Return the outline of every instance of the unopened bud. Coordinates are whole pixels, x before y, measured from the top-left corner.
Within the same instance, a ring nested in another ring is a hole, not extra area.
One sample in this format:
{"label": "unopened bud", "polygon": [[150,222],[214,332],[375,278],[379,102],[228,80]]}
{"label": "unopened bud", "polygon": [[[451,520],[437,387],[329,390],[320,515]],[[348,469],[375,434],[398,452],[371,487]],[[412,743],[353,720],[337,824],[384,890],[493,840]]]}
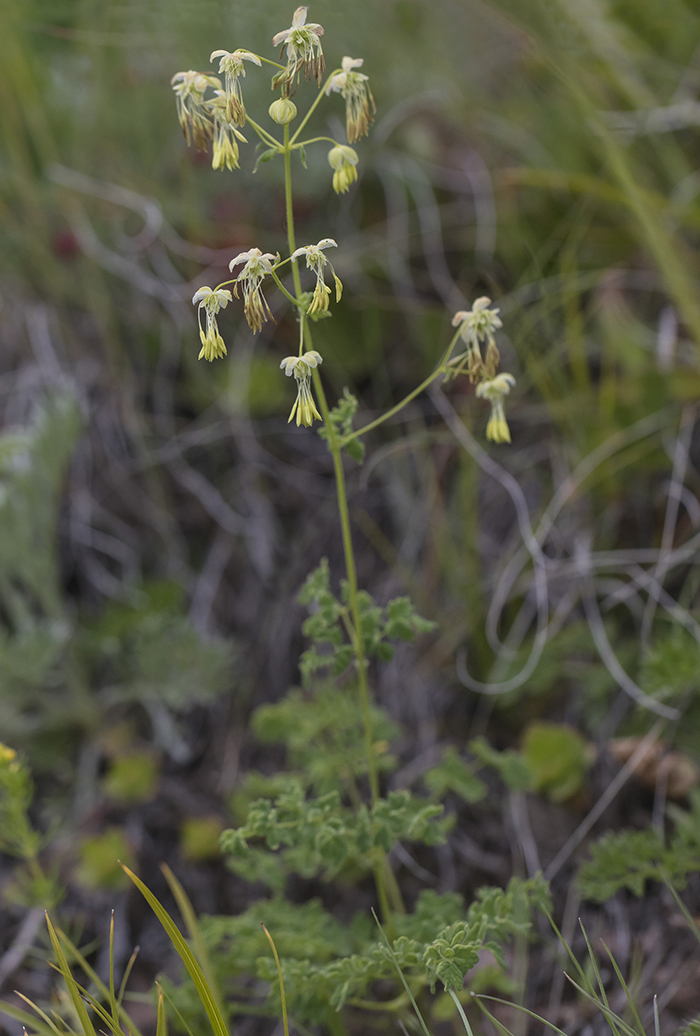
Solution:
{"label": "unopened bud", "polygon": [[280,98],[272,103],[269,108],[269,115],[278,125],[285,125],[290,123],[297,115],[297,108],[293,101],[288,98]]}

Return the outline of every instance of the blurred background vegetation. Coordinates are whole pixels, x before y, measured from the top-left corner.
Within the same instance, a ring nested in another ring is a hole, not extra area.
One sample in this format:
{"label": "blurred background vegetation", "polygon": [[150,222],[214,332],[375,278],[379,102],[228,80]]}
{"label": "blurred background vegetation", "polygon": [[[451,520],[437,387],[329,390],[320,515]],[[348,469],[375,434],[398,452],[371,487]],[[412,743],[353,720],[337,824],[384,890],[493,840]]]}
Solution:
{"label": "blurred background vegetation", "polygon": [[[573,925],[579,899],[571,880],[589,831],[663,825],[667,798],[685,815],[700,760],[698,569],[700,447],[695,428],[700,381],[699,228],[700,12],[691,0],[386,0],[316,1],[309,16],[324,25],[329,68],[341,55],[363,56],[378,108],[373,134],[359,144],[361,183],[348,196],[334,196],[324,147],[294,173],[299,242],[334,236],[346,296],[317,334],[330,394],[350,386],[368,420],[422,380],[445,346],[453,313],[486,293],[501,309],[503,366],[518,378],[510,413],[513,446],[483,452],[443,423],[431,398],[420,399],[368,442],[368,462],[350,472],[361,580],[380,601],[407,591],[439,631],[377,673],[380,702],[401,727],[399,781],[416,781],[450,745],[462,754],[473,737],[523,752],[537,776],[528,799],[516,788],[471,806],[459,799],[455,840],[414,865],[467,895],[488,877],[547,867]],[[285,312],[254,341],[236,303],[221,316],[228,361],[202,365],[191,296],[199,285],[222,280],[231,256],[250,247],[284,249],[283,179],[275,162],[254,172],[254,143],[242,147],[242,170],[223,175],[185,146],[176,119],[169,77],[181,68],[207,71],[212,49],[244,47],[273,57],[270,36],[287,25],[292,11],[275,0],[4,0],[0,7],[0,598],[0,739],[25,753],[37,778],[36,823],[54,836],[55,865],[68,889],[68,905],[92,937],[90,911],[128,902],[113,858],[132,859],[153,882],[161,859],[176,860],[200,911],[238,911],[250,892],[218,865],[216,837],[240,807],[240,778],[253,768],[272,773],[278,757],[247,732],[252,708],[279,699],[298,678],[301,612],[294,599],[307,573],[325,554],[342,571],[326,448],[313,433],[288,427],[289,387],[278,368],[297,332]],[[596,913],[631,961],[643,929],[658,928],[657,972],[686,954],[653,890],[646,914],[630,899]],[[620,766],[652,729],[661,761],[591,815]],[[448,399],[483,447],[486,416],[467,383],[451,387]],[[143,944],[144,967],[157,970],[165,946],[131,906],[132,935]],[[269,105],[269,77],[251,66],[245,80],[246,106],[257,114]],[[6,931],[20,919],[21,890],[5,862]],[[316,124],[340,139],[342,107],[329,102]],[[682,980],[668,1002],[679,1018],[695,1007]],[[525,550],[513,495],[528,514],[537,543]],[[700,910],[697,874],[689,887]]]}

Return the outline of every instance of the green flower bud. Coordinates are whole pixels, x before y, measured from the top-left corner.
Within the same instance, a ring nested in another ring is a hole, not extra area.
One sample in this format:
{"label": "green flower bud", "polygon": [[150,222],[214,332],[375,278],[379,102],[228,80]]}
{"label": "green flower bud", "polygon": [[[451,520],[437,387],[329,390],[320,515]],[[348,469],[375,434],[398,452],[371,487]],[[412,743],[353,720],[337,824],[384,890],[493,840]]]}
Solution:
{"label": "green flower bud", "polygon": [[297,115],[297,108],[293,101],[288,98],[280,98],[272,103],[269,108],[269,115],[278,125],[285,125],[291,122]]}

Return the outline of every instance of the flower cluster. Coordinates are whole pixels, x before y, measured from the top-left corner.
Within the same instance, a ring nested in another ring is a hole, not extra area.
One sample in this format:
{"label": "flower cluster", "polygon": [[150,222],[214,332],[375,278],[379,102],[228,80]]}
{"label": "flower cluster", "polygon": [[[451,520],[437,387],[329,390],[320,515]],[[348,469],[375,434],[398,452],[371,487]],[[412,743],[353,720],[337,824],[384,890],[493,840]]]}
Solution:
{"label": "flower cluster", "polygon": [[[268,109],[272,122],[285,127],[284,141],[280,141],[247,116],[241,88],[247,62],[261,67],[261,57],[245,49],[213,51],[209,61],[217,61],[219,77],[191,71],[177,73],[172,80],[179,118],[187,143],[204,150],[211,141],[214,169],[238,169],[240,141],[247,140],[239,130],[248,123],[266,149],[258,160],[264,162],[284,153],[288,175],[290,151],[299,149],[304,164],[304,147],[313,141],[300,141],[285,128],[297,117],[297,108],[290,95],[298,84],[302,73],[321,87],[326,68],[321,41],[323,26],[307,21],[308,7],[303,5],[295,10],[290,27],[273,36],[273,45],[282,47],[280,58],[286,52],[286,65],[273,77],[272,86],[281,93]],[[273,315],[262,289],[265,277],[272,277],[286,297],[293,302],[298,316],[301,342],[299,355],[287,357],[280,363],[287,376],[296,378],[297,397],[288,420],[308,426],[321,418],[313,397],[311,385],[314,370],[323,362],[320,354],[303,346],[310,341],[308,319],[317,320],[328,315],[333,286],[326,283],[327,271],[333,278],[336,302],[340,301],[343,287],[325,251],[338,245],[331,237],[294,249],[287,259],[255,247],[240,253],[228,264],[234,278],[215,288],[201,287],[192,298],[197,307],[201,345],[200,358],[210,361],[226,355],[226,347],[218,329],[217,315],[232,299],[242,297],[245,317],[255,335]],[[516,380],[508,373],[497,373],[500,357],[494,333],[503,326],[498,311],[487,297],[479,297],[470,310],[456,313],[451,323],[457,329],[449,354],[460,339],[464,349],[440,367],[447,379],[464,372],[476,386],[476,395],[489,401],[492,409],[486,436],[496,443],[511,442],[503,402]],[[348,145],[335,142],[328,154],[334,192],[346,193],[358,179],[358,153],[349,145],[368,133],[375,107],[367,75],[360,71],[364,59],[344,56],[340,68],[332,72],[320,97],[340,93],[345,102]],[[300,291],[298,263],[302,259],[316,278],[312,291]],[[291,261],[296,291],[293,296],[282,283],[277,271]]]}
{"label": "flower cluster", "polygon": [[[490,308],[491,300],[484,296],[475,300],[470,311],[457,311],[452,320],[452,325],[458,329],[458,334],[466,346],[466,350],[448,362],[446,380],[463,372],[467,373],[472,383],[477,382],[476,395],[491,401],[492,411],[487,427],[487,438],[497,443],[510,443],[510,434],[505,417],[503,400],[515,383],[514,377],[507,373],[495,374],[501,357],[495,339],[495,331],[502,327],[499,310]],[[486,345],[485,356],[482,352],[482,344]]]}
{"label": "flower cluster", "polygon": [[[246,139],[237,127],[245,123],[245,109],[241,100],[239,86],[232,94],[228,87],[229,74],[227,72],[227,90],[221,90],[221,81],[215,76],[206,75],[191,70],[177,73],[171,80],[175,93],[179,120],[188,146],[194,144],[198,150],[206,151],[210,141],[213,146],[212,168],[233,170],[239,167],[239,155],[238,140],[246,143]],[[205,97],[207,88],[213,88],[213,97]]]}
{"label": "flower cluster", "polygon": [[351,144],[367,133],[372,120],[371,114],[377,110],[368,82],[367,75],[353,70],[363,65],[363,58],[354,59],[347,56],[342,59],[342,71],[330,77],[325,93],[340,92],[346,104],[346,129],[348,140]]}
{"label": "flower cluster", "polygon": [[276,34],[272,41],[274,46],[282,45],[282,52],[287,51],[287,67],[273,78],[272,84],[273,90],[281,86],[286,97],[303,69],[306,79],[315,79],[320,87],[325,71],[325,63],[320,38],[324,33],[323,27],[316,23],[306,23],[308,6],[299,6],[294,13],[291,27]]}

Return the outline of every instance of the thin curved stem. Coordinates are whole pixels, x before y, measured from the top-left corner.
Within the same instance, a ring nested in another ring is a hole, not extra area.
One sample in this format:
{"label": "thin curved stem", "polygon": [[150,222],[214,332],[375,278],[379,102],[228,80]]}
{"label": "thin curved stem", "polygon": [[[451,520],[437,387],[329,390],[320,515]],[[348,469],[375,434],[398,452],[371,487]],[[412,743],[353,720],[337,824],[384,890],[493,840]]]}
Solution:
{"label": "thin curved stem", "polygon": [[299,307],[300,305],[299,301],[286,289],[274,270],[271,270],[271,275],[280,290],[283,294],[295,307]]}
{"label": "thin curved stem", "polygon": [[338,141],[333,138],[325,136],[320,136],[296,143],[293,146],[297,148],[300,147],[304,147],[310,144],[322,141],[330,142],[336,146],[341,146]]}
{"label": "thin curved stem", "polygon": [[340,441],[341,447],[379,426],[402,409],[425,390],[438,377],[445,372],[446,367],[459,336],[459,330],[453,337],[441,361],[432,373],[402,400],[378,418],[359,429],[343,437]]}
{"label": "thin curved stem", "polygon": [[[323,98],[324,94],[324,89],[323,85],[320,85],[318,95],[300,124],[290,142],[293,146],[301,132],[315,110]],[[342,72],[342,69],[337,69],[329,76],[327,81],[331,79],[335,74]]]}
{"label": "thin curved stem", "polygon": [[282,150],[282,146],[278,140],[248,115],[246,113],[246,122],[250,124],[262,141]]}

